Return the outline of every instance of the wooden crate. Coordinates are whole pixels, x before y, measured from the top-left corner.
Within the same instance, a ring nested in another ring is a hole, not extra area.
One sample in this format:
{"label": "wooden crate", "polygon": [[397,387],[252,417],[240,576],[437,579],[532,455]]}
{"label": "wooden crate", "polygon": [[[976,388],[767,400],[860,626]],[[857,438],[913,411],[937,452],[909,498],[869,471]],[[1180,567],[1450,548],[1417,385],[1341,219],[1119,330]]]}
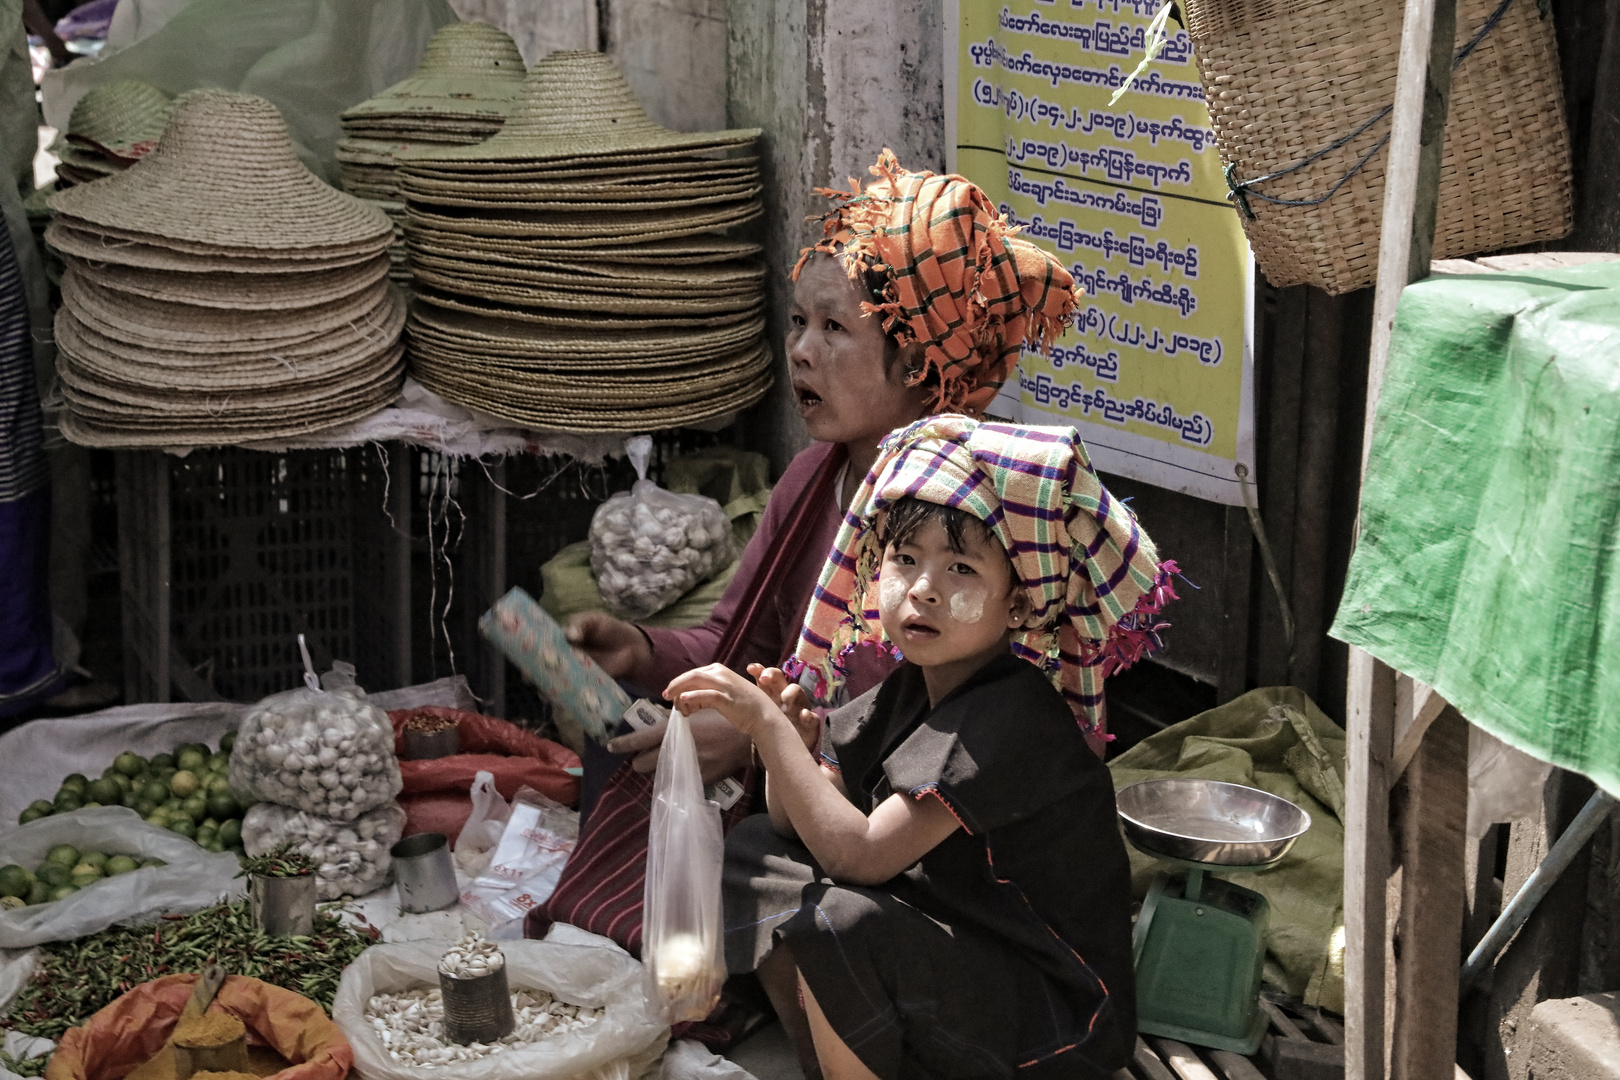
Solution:
{"label": "wooden crate", "polygon": [[1271,1022],[1259,1052],[1250,1058],[1231,1052],[1191,1046],[1171,1039],[1151,1035],[1139,1036],[1132,1066],[1116,1074],[1114,1080],[1343,1080],[1343,1026],[1337,1018],[1267,988],[1262,992],[1262,1004]]}

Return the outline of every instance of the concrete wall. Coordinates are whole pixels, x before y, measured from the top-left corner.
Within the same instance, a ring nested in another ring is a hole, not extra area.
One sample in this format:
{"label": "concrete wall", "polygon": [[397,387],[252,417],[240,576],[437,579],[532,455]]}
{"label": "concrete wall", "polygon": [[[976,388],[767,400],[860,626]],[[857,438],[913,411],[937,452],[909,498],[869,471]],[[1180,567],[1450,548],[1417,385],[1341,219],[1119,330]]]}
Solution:
{"label": "concrete wall", "polygon": [[788,275],[801,249],[820,237],[820,225],[805,218],[822,213],[827,202],[812,192],[813,187],[845,186],[848,176],[863,177],[885,145],[893,149],[905,167],[942,170],[945,154],[943,79],[943,0],[730,0],[728,26],[729,125],[764,128],[762,151],[768,216],[760,232],[770,270],[771,307],[769,333],[778,351],[778,381],[770,397],[744,420],[744,437],[749,446],[768,454],[778,470],[808,442],[793,405],[782,352],[791,284]]}

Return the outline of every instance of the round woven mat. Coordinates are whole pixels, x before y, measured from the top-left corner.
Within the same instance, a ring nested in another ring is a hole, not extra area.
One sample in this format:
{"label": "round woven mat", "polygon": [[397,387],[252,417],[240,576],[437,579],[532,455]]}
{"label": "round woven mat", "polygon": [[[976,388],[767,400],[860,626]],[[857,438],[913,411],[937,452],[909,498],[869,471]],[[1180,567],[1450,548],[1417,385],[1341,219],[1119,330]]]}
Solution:
{"label": "round woven mat", "polygon": [[488,210],[459,213],[442,209],[430,209],[407,200],[406,207],[407,227],[421,225],[454,235],[528,239],[546,241],[597,244],[605,240],[648,239],[722,229],[753,219],[763,213],[763,203],[757,198],[745,198],[714,206],[695,207],[689,210],[561,213],[554,211],[533,211],[505,210],[498,213]]}
{"label": "round woven mat", "polygon": [[467,313],[562,330],[598,331],[606,332],[695,328],[716,328],[754,320],[763,309],[763,296],[756,298],[743,310],[714,313],[655,316],[608,313],[592,316],[575,315],[542,308],[525,308],[467,297],[455,296],[424,286],[419,277],[415,297],[420,302]]}
{"label": "round woven mat", "polygon": [[290,271],[313,272],[363,264],[376,257],[382,247],[374,244],[339,254],[314,258],[289,259],[240,255],[194,254],[159,244],[108,236],[88,225],[57,215],[44,235],[47,243],[59,252],[98,262],[155,270],[202,273],[216,272],[238,274],[284,273]]}
{"label": "round woven mat", "polygon": [[373,286],[386,275],[390,264],[387,255],[377,256],[358,266],[310,272],[259,274],[191,273],[154,274],[147,271],[64,255],[64,262],[79,278],[107,289],[169,303],[235,310],[269,310],[308,307],[337,300]]}
{"label": "round woven mat", "polygon": [[733,184],[699,185],[667,193],[649,192],[632,188],[604,188],[576,195],[555,193],[492,191],[473,194],[448,194],[440,192],[425,192],[406,183],[397,186],[409,206],[463,208],[502,214],[597,214],[619,216],[681,210],[734,205],[740,199],[755,199],[763,189],[758,183],[744,182]]}
{"label": "round woven mat", "polygon": [[362,245],[391,231],[381,214],[319,180],[297,158],[281,116],[270,102],[252,95],[204,88],[179,97],[158,148],[118,176],[56,194],[52,200],[53,209],[102,227],[214,247],[269,252]]}
{"label": "round woven mat", "polygon": [[[569,290],[533,285],[510,285],[436,271],[417,263],[411,267],[419,285],[430,286],[439,293],[453,295],[472,302],[481,300],[522,309],[548,309],[552,311],[594,312],[620,316],[644,315],[694,318],[760,310],[764,301],[763,290],[755,286],[740,292],[712,292],[673,297],[628,293],[613,293],[597,290]],[[559,320],[551,325],[573,325]]]}
{"label": "round woven mat", "polygon": [[476,182],[490,180],[495,182],[574,183],[627,182],[639,177],[666,178],[719,175],[716,171],[759,166],[759,156],[699,157],[683,154],[625,158],[604,157],[552,162],[537,165],[521,163],[448,163],[417,159],[413,149],[394,151],[396,163],[413,176],[426,180],[454,182]]}
{"label": "round woven mat", "polygon": [[574,292],[675,297],[757,291],[764,289],[765,270],[758,262],[710,264],[688,267],[656,267],[636,268],[623,265],[538,261],[522,266],[440,256],[419,250],[412,257],[414,266],[443,274],[501,284],[547,287]]}
{"label": "round woven mat", "polygon": [[502,357],[519,361],[542,361],[553,367],[582,367],[599,365],[605,357],[635,358],[649,362],[662,358],[673,364],[733,348],[764,333],[764,317],[714,328],[675,329],[640,332],[614,332],[598,329],[564,330],[414,303],[406,326],[409,340],[431,340],[443,348],[460,350],[470,357],[494,359]]}
{"label": "round woven mat", "polygon": [[413,252],[422,251],[440,256],[527,267],[546,262],[595,263],[647,268],[706,265],[759,255],[763,248],[757,244],[706,233],[650,240],[619,240],[591,243],[546,244],[489,237],[468,237],[417,226],[406,228],[406,244]]}

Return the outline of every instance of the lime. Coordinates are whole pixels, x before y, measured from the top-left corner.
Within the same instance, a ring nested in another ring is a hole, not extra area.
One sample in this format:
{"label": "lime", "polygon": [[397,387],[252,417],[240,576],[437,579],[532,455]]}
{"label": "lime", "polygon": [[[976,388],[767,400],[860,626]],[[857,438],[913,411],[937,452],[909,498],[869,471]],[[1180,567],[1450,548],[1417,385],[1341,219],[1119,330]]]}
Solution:
{"label": "lime", "polygon": [[100,777],[102,779],[110,779],[117,775],[117,771],[115,765],[108,765],[103,771]]}
{"label": "lime", "polygon": [[225,848],[241,846],[241,821],[237,819],[231,819],[222,823],[218,833],[219,839]]}
{"label": "lime", "polygon": [[71,877],[71,868],[63,865],[47,862],[38,868],[36,876],[38,880],[43,882],[52,888],[68,883]]}
{"label": "lime", "polygon": [[236,731],[232,731],[225,734],[220,741],[220,751],[228,754],[232,752],[237,736]]}
{"label": "lime", "polygon": [[84,802],[80,808],[85,809],[98,808],[103,806],[105,804],[91,800],[93,801]]}
{"label": "lime", "polygon": [[164,860],[156,858],[151,858],[142,861],[139,867],[144,868],[162,867],[167,865]]}
{"label": "lime", "polygon": [[148,799],[144,795],[136,801],[133,807],[143,818],[148,817],[158,808],[159,804]]}
{"label": "lime", "polygon": [[207,767],[209,756],[206,750],[199,750],[192,747],[188,747],[176,755],[176,765],[181,771],[194,772],[203,771]]}
{"label": "lime", "polygon": [[142,789],[142,795],[156,804],[160,804],[169,797],[168,785],[155,779],[147,782]]}
{"label": "lime", "polygon": [[18,909],[26,906],[26,902],[22,897],[0,895],[0,911]]}
{"label": "lime", "polygon": [[161,806],[172,813],[180,811],[183,806],[183,800],[178,797],[170,796],[163,801]]}
{"label": "lime", "polygon": [[138,790],[136,782],[120,773],[115,773],[111,778],[119,787],[122,792],[127,793]]}
{"label": "lime", "polygon": [[58,901],[66,898],[79,891],[79,886],[69,883],[55,887],[49,897],[50,901]]}
{"label": "lime", "polygon": [[113,876],[131,872],[138,868],[139,863],[133,858],[126,855],[116,855],[107,861],[105,869],[108,876]]}
{"label": "lime", "polygon": [[182,809],[195,820],[199,821],[207,817],[207,798],[200,793],[196,793],[183,800]]}
{"label": "lime", "polygon": [[189,839],[195,836],[196,830],[191,818],[181,815],[171,820],[168,826],[170,831]]}
{"label": "lime", "polygon": [[170,779],[169,786],[171,793],[182,798],[189,797],[197,791],[201,783],[195,772],[183,768]]}
{"label": "lime", "polygon": [[89,783],[88,778],[82,774],[78,773],[74,773],[66,777],[59,786],[64,789],[71,788],[80,792],[81,794],[87,790]]}
{"label": "lime", "polygon": [[167,828],[170,820],[170,813],[164,809],[160,807],[147,814],[144,818],[148,823],[161,828]]}
{"label": "lime", "polygon": [[174,755],[166,753],[160,753],[152,757],[149,762],[150,768],[155,771],[175,767],[175,759]]}
{"label": "lime", "polygon": [[19,815],[18,822],[19,825],[26,825],[45,816],[49,816],[49,812],[42,812],[32,808],[27,808]]}
{"label": "lime", "polygon": [[33,875],[24,868],[15,864],[0,867],[0,896],[26,897],[33,883]]}
{"label": "lime", "polygon": [[233,796],[228,793],[210,795],[206,801],[206,808],[209,815],[222,820],[236,817],[240,814],[240,810]]}
{"label": "lime", "polygon": [[206,850],[215,853],[219,853],[224,851],[225,847],[216,836],[212,836],[200,841],[200,845]]}
{"label": "lime", "polygon": [[124,776],[133,778],[146,770],[147,766],[147,760],[129,750],[118,755],[113,764],[115,769]]}
{"label": "lime", "polygon": [[221,822],[217,817],[211,815],[198,824],[199,830],[205,829],[216,831],[220,828]]}
{"label": "lime", "polygon": [[223,775],[228,771],[230,758],[229,752],[219,751],[210,756],[208,770],[219,775]]}
{"label": "lime", "polygon": [[29,805],[28,809],[36,811],[42,815],[48,815],[54,812],[54,804],[48,800],[39,799],[34,801]]}
{"label": "lime", "polygon": [[101,803],[105,805],[110,804],[114,805],[118,804],[122,796],[123,790],[115,781],[109,778],[103,778],[92,782],[89,786],[87,792],[87,800]]}
{"label": "lime", "polygon": [[63,844],[52,847],[46,857],[46,862],[70,868],[79,863],[80,855],[79,850],[71,845]]}
{"label": "lime", "polygon": [[124,792],[119,801],[119,805],[128,808],[135,808],[141,800],[139,796],[134,790]]}
{"label": "lime", "polygon": [[228,778],[224,776],[215,776],[208,780],[206,787],[208,795],[226,794],[230,794],[230,788]]}
{"label": "lime", "polygon": [[80,863],[73,868],[70,874],[70,882],[81,887],[93,881],[99,880],[105,876],[100,867],[87,863]]}
{"label": "lime", "polygon": [[81,808],[85,801],[81,793],[74,789],[65,788],[58,792],[53,805],[56,812],[65,813]]}
{"label": "lime", "polygon": [[104,868],[110,856],[100,852],[89,851],[87,852],[82,852],[79,859],[79,864],[88,864],[99,869]]}
{"label": "lime", "polygon": [[43,881],[36,880],[32,886],[26,899],[28,906],[47,902],[50,898],[53,887]]}

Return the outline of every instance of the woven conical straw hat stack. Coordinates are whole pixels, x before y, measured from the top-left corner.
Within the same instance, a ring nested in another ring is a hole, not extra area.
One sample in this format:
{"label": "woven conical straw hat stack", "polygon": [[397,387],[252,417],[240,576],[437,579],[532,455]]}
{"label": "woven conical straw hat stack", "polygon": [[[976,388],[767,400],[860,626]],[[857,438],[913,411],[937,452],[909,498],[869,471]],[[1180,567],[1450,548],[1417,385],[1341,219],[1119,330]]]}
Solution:
{"label": "woven conical straw hat stack", "polygon": [[252,95],[208,89],[179,97],[157,148],[121,174],[56,193],[47,240],[68,262],[55,329],[65,408],[62,432],[79,444],[120,447],[218,445],[304,434],[367,416],[397,396],[403,379],[403,301],[386,276],[392,227],[381,212],[321,182],[298,160],[281,116],[270,102]]}
{"label": "woven conical straw hat stack", "polygon": [[121,172],[155,148],[166,123],[172,103],[170,96],[150,85],[137,80],[116,80],[90,90],[74,105],[66,132],[59,136],[50,149],[58,158],[57,174],[61,188],[89,182]]}
{"label": "woven conical straw hat stack", "polygon": [[424,385],[454,401],[524,424],[584,431],[631,431],[701,422],[754,403],[770,384],[770,352],[763,339],[765,276],[757,245],[729,238],[722,231],[762,214],[757,158],[721,156],[752,147],[759,130],[678,133],[652,122],[612,62],[597,52],[556,52],[530,71],[521,102],[499,134],[478,145],[407,152],[398,156],[415,296],[407,335],[411,370]]}
{"label": "woven conical straw hat stack", "polygon": [[401,284],[409,284],[403,237],[404,209],[398,190],[395,154],[414,148],[478,143],[498,132],[521,94],[526,69],[515,43],[505,32],[477,21],[445,25],[431,39],[415,75],[342,114],[344,136],[336,148],[342,183],[347,192],[375,203],[396,223],[396,244],[389,250],[394,264],[390,275]]}

